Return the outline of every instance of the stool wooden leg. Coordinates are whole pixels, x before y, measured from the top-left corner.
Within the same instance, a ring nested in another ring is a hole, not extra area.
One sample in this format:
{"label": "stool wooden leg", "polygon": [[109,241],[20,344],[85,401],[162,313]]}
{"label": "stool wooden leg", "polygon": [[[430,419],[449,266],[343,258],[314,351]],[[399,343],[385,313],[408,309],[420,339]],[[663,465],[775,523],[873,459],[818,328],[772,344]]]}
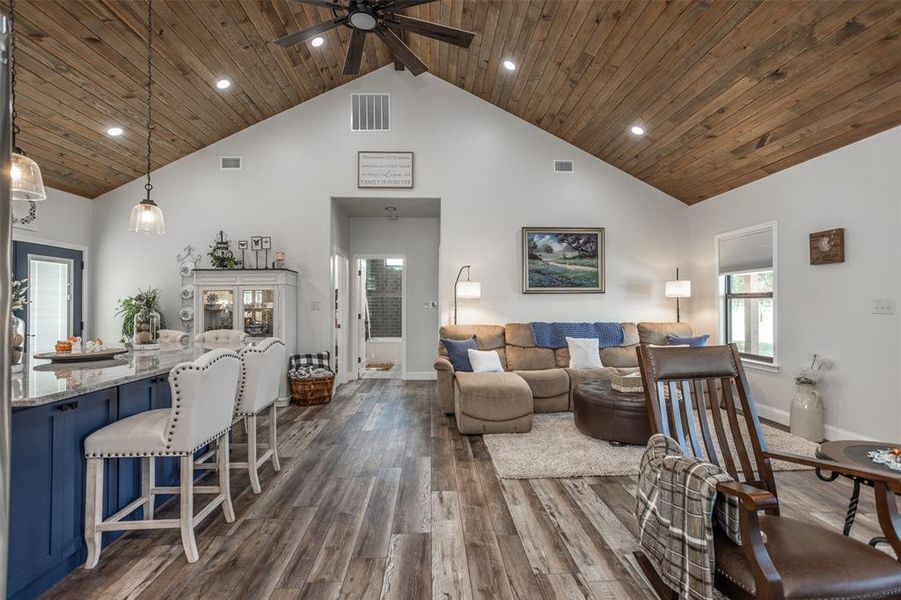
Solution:
{"label": "stool wooden leg", "polygon": [[180,456],[180,525],[181,537],[188,563],[195,563],[199,557],[194,531],[193,516],[193,506],[194,474],[193,470],[194,460],[192,455]]}
{"label": "stool wooden leg", "polygon": [[247,433],[247,457],[248,473],[250,480],[253,493],[258,495],[261,491],[261,488],[257,468],[257,415],[249,415],[245,417],[245,426]]}
{"label": "stool wooden leg", "polygon": [[275,403],[273,403],[270,408],[269,425],[270,441],[269,441],[272,454],[271,460],[274,471],[280,471],[280,465],[277,447],[277,408]]}
{"label": "stool wooden leg", "polygon": [[229,434],[227,433],[217,441],[217,463],[219,474],[219,486],[220,492],[223,496],[223,512],[226,522],[231,523],[235,521],[235,515],[232,502],[230,486],[229,445]]}
{"label": "stool wooden leg", "polygon": [[155,508],[155,497],[152,490],[155,486],[155,457],[151,456],[149,457],[141,458],[142,496],[147,499],[143,509],[143,520],[153,520]]}
{"label": "stool wooden leg", "polygon": [[101,551],[102,534],[96,527],[102,521],[103,499],[103,490],[104,458],[87,458],[85,494],[85,539],[88,552],[85,564],[85,569],[92,569],[98,564]]}

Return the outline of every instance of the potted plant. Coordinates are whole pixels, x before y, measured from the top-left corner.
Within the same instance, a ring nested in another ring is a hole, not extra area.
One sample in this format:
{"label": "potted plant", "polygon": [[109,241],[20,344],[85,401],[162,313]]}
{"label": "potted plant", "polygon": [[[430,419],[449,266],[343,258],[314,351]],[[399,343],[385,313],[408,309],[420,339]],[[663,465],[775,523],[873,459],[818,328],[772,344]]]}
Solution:
{"label": "potted plant", "polygon": [[810,365],[799,370],[796,374],[794,380],[796,387],[796,392],[791,404],[790,423],[791,433],[812,441],[820,442],[825,439],[825,406],[822,398],[816,388],[822,379],[823,372],[829,368],[829,363],[818,354],[814,354]]}
{"label": "potted plant", "polygon": [[122,317],[122,342],[126,344],[130,343],[137,350],[154,349],[159,347],[159,330],[165,327],[165,322],[161,314],[160,302],[161,293],[156,287],[145,290],[139,289],[137,294],[119,300],[116,315]]}
{"label": "potted plant", "polygon": [[11,291],[10,345],[10,364],[16,367],[21,366],[24,357],[26,336],[25,335],[25,325],[23,320],[15,315],[15,312],[24,310],[27,304],[27,279],[12,280]]}

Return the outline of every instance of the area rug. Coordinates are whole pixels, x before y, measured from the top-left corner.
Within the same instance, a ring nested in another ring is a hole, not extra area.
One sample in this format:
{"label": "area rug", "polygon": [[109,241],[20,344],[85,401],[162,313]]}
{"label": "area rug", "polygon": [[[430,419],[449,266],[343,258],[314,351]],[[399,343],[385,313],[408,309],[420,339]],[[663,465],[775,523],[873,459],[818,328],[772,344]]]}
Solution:
{"label": "area rug", "polygon": [[[499,476],[506,479],[564,478],[588,476],[604,476],[637,475],[640,460],[644,450],[643,446],[612,446],[607,442],[582,434],[575,426],[572,413],[535,414],[532,429],[529,433],[507,434],[487,434],[483,436]],[[770,451],[788,452],[814,458],[818,444],[764,424],[762,428]],[[774,460],[771,465],[775,471],[808,470],[809,467]]]}

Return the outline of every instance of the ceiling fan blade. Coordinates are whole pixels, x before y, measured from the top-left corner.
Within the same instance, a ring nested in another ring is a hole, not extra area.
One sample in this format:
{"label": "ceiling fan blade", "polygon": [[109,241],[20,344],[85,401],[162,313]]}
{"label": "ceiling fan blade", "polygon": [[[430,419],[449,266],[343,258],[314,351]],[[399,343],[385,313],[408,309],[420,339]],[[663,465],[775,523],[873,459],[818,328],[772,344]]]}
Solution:
{"label": "ceiling fan blade", "polygon": [[273,43],[283,47],[289,47],[313,38],[322,34],[347,22],[347,17],[342,17],[332,21],[324,22],[318,24],[275,40]]}
{"label": "ceiling fan blade", "polygon": [[346,8],[336,1],[330,0],[295,0],[298,2],[328,9],[339,8]]}
{"label": "ceiling fan blade", "polygon": [[410,48],[395,34],[383,25],[380,24],[375,30],[375,32],[391,51],[395,58],[401,61],[408,70],[416,77],[429,69]]}
{"label": "ceiling fan blade", "polygon": [[456,45],[463,48],[468,48],[471,44],[475,34],[470,32],[399,14],[390,14],[385,17],[388,23],[411,32]]}
{"label": "ceiling fan blade", "polygon": [[390,11],[397,11],[423,4],[434,2],[435,0],[394,0],[385,3],[384,9]]}
{"label": "ceiling fan blade", "polygon": [[353,29],[353,31],[346,55],[343,72],[344,75],[354,75],[359,73],[362,59],[366,34],[363,30]]}

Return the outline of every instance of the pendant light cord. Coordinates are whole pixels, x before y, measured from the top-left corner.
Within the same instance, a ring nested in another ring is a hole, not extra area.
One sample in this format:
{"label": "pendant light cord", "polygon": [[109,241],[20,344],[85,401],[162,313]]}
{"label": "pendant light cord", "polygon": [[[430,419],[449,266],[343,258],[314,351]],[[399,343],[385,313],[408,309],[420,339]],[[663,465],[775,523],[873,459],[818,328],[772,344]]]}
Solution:
{"label": "pendant light cord", "polygon": [[9,56],[11,84],[10,84],[12,111],[11,117],[12,121],[12,145],[14,152],[23,155],[25,154],[17,145],[17,135],[20,131],[17,121],[16,84],[16,46],[15,23],[15,0],[9,0],[10,22],[10,58]]}
{"label": "pendant light cord", "polygon": [[152,66],[152,38],[153,34],[152,19],[152,0],[148,0],[147,37],[147,142],[146,165],[146,182],[145,186],[147,202],[152,202],[151,195],[152,186],[151,181],[151,143],[152,121],[152,79],[153,75]]}

